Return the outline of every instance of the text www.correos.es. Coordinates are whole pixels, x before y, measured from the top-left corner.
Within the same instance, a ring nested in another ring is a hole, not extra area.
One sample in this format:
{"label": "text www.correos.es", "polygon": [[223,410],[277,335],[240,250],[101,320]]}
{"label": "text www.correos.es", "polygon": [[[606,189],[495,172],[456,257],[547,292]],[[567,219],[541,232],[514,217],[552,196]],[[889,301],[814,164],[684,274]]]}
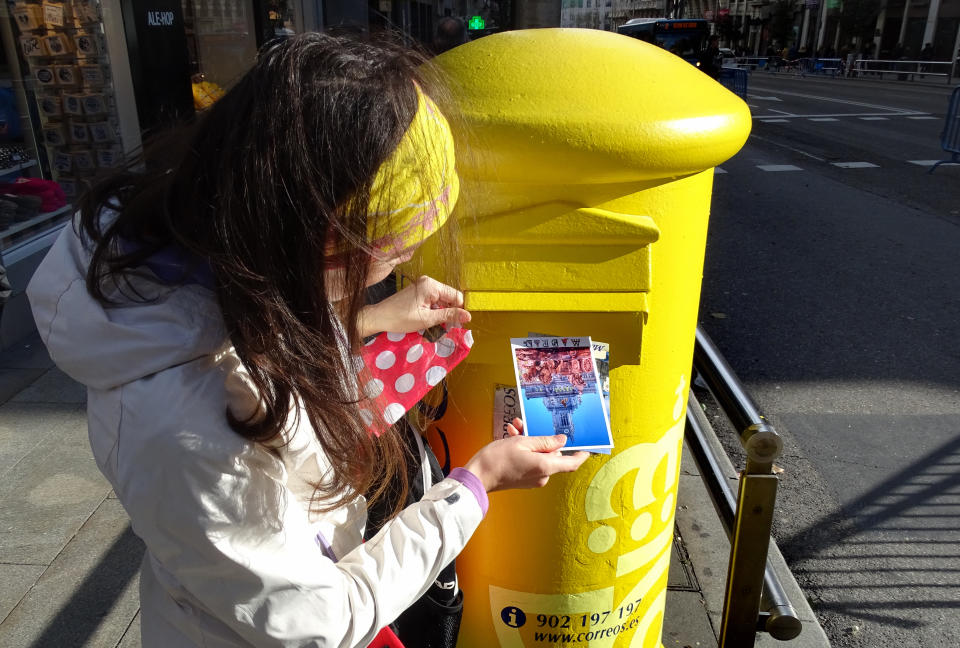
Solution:
{"label": "text www.correos.es", "polygon": [[628,622],[607,628],[576,633],[561,633],[537,631],[534,635],[535,641],[540,642],[546,642],[552,644],[561,644],[587,642],[599,639],[611,637],[627,631],[637,626],[639,619],[633,619]]}

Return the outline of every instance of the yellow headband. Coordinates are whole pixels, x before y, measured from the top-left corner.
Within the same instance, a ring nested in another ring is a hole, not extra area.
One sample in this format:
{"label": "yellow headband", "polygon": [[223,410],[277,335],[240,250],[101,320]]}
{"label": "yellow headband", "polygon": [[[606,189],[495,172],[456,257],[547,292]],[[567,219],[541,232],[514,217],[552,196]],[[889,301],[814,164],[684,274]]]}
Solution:
{"label": "yellow headband", "polygon": [[447,220],[457,200],[459,192],[459,180],[455,170],[454,140],[449,125],[433,101],[416,86],[418,110],[397,147],[377,172],[370,189],[370,224],[367,232],[375,248],[391,256],[417,245],[440,228]]}

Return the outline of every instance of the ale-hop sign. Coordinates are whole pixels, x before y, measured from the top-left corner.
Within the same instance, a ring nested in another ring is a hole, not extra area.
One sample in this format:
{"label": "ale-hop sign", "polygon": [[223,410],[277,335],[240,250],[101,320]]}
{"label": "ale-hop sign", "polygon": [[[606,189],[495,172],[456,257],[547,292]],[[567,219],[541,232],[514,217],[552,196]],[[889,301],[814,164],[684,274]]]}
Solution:
{"label": "ale-hop sign", "polygon": [[174,24],[175,14],[171,11],[147,11],[147,25],[154,27],[169,27]]}

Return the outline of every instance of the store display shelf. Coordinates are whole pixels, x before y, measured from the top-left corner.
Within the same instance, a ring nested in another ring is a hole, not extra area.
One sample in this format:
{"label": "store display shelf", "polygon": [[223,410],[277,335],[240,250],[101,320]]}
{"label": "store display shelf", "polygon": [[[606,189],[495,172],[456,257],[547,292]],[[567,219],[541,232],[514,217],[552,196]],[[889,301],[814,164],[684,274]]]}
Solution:
{"label": "store display shelf", "polygon": [[17,165],[0,169],[0,178],[20,171],[27,168],[37,165],[37,160],[32,159]]}
{"label": "store display shelf", "polygon": [[5,239],[36,225],[53,219],[67,212],[71,209],[71,205],[67,204],[60,208],[49,212],[41,213],[34,217],[28,220],[14,224],[0,231],[0,239]]}

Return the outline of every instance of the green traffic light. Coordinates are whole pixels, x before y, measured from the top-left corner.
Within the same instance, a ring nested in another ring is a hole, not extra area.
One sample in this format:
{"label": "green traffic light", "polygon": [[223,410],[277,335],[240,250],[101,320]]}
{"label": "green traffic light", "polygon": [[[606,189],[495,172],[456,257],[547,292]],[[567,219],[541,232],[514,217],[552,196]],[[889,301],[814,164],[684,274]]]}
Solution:
{"label": "green traffic light", "polygon": [[485,22],[482,16],[478,15],[474,15],[469,19],[468,24],[468,29],[473,30],[485,29]]}

